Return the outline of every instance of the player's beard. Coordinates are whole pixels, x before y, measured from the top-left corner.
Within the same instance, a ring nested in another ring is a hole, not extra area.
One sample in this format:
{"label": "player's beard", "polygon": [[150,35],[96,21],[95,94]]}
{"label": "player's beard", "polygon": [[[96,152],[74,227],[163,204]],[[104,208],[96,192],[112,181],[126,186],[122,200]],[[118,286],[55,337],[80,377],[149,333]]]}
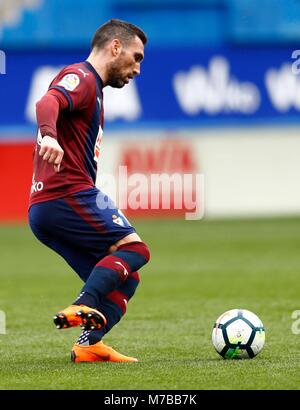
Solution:
{"label": "player's beard", "polygon": [[107,84],[112,87],[115,88],[122,88],[126,83],[123,76],[122,75],[120,70],[121,60],[120,62],[120,57],[115,61],[111,62],[107,67],[107,71],[108,79]]}

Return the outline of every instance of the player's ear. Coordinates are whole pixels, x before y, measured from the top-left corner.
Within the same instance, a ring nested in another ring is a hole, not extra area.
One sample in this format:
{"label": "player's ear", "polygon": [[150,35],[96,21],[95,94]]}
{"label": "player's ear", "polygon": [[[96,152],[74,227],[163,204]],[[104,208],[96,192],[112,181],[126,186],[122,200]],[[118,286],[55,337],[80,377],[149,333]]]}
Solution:
{"label": "player's ear", "polygon": [[121,50],[121,43],[119,39],[113,39],[111,43],[111,50],[114,57],[116,57],[120,54]]}

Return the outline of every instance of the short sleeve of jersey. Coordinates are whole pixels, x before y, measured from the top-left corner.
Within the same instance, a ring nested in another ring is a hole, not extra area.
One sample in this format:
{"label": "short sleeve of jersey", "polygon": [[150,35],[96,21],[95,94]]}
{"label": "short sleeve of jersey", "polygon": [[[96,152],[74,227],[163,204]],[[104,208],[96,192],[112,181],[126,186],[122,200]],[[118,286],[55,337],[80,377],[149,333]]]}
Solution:
{"label": "short sleeve of jersey", "polygon": [[55,89],[60,91],[66,98],[68,102],[70,111],[72,110],[83,109],[87,107],[93,97],[93,93],[92,84],[88,76],[84,75],[79,69],[75,67],[70,66],[63,69],[56,77],[52,82],[49,89]]}

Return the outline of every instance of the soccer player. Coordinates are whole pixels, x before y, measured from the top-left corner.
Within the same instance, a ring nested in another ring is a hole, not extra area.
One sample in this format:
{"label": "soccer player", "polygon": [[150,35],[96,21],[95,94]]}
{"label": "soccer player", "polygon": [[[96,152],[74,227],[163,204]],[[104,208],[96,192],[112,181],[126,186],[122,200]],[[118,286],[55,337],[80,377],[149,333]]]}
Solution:
{"label": "soccer player", "polygon": [[75,362],[111,361],[116,362],[137,362],[136,358],[124,356],[103,343],[101,338],[125,315],[127,302],[131,299],[139,283],[139,275],[137,271],[148,262],[150,254],[148,248],[122,213],[110,199],[95,187],[96,173],[103,127],[103,87],[109,85],[116,88],[121,88],[135,76],[140,74],[140,66],[144,56],[144,46],[148,40],[145,33],[135,25],[116,19],[112,19],[103,25],[95,32],[92,42],[91,52],[86,61],[67,66],[54,78],[47,92],[36,104],[36,113],[39,130],[34,156],[34,169],[29,208],[29,223],[34,234],[41,242],[61,255],[85,283],[76,300],[69,306],[55,314],[54,323],[59,329],[77,326],[83,327],[83,332],[72,348],[71,358]]}

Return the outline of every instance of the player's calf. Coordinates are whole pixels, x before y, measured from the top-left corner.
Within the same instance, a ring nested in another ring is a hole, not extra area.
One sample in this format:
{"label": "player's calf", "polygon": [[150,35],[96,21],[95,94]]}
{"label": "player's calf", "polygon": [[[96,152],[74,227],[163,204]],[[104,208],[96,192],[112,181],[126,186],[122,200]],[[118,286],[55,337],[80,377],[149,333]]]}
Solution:
{"label": "player's calf", "polygon": [[145,243],[138,241],[120,245],[116,251],[105,257],[96,264],[80,294],[74,304],[82,304],[90,306],[99,306],[102,299],[127,280],[131,273],[136,271],[146,264],[149,261],[150,255],[149,249]]}

